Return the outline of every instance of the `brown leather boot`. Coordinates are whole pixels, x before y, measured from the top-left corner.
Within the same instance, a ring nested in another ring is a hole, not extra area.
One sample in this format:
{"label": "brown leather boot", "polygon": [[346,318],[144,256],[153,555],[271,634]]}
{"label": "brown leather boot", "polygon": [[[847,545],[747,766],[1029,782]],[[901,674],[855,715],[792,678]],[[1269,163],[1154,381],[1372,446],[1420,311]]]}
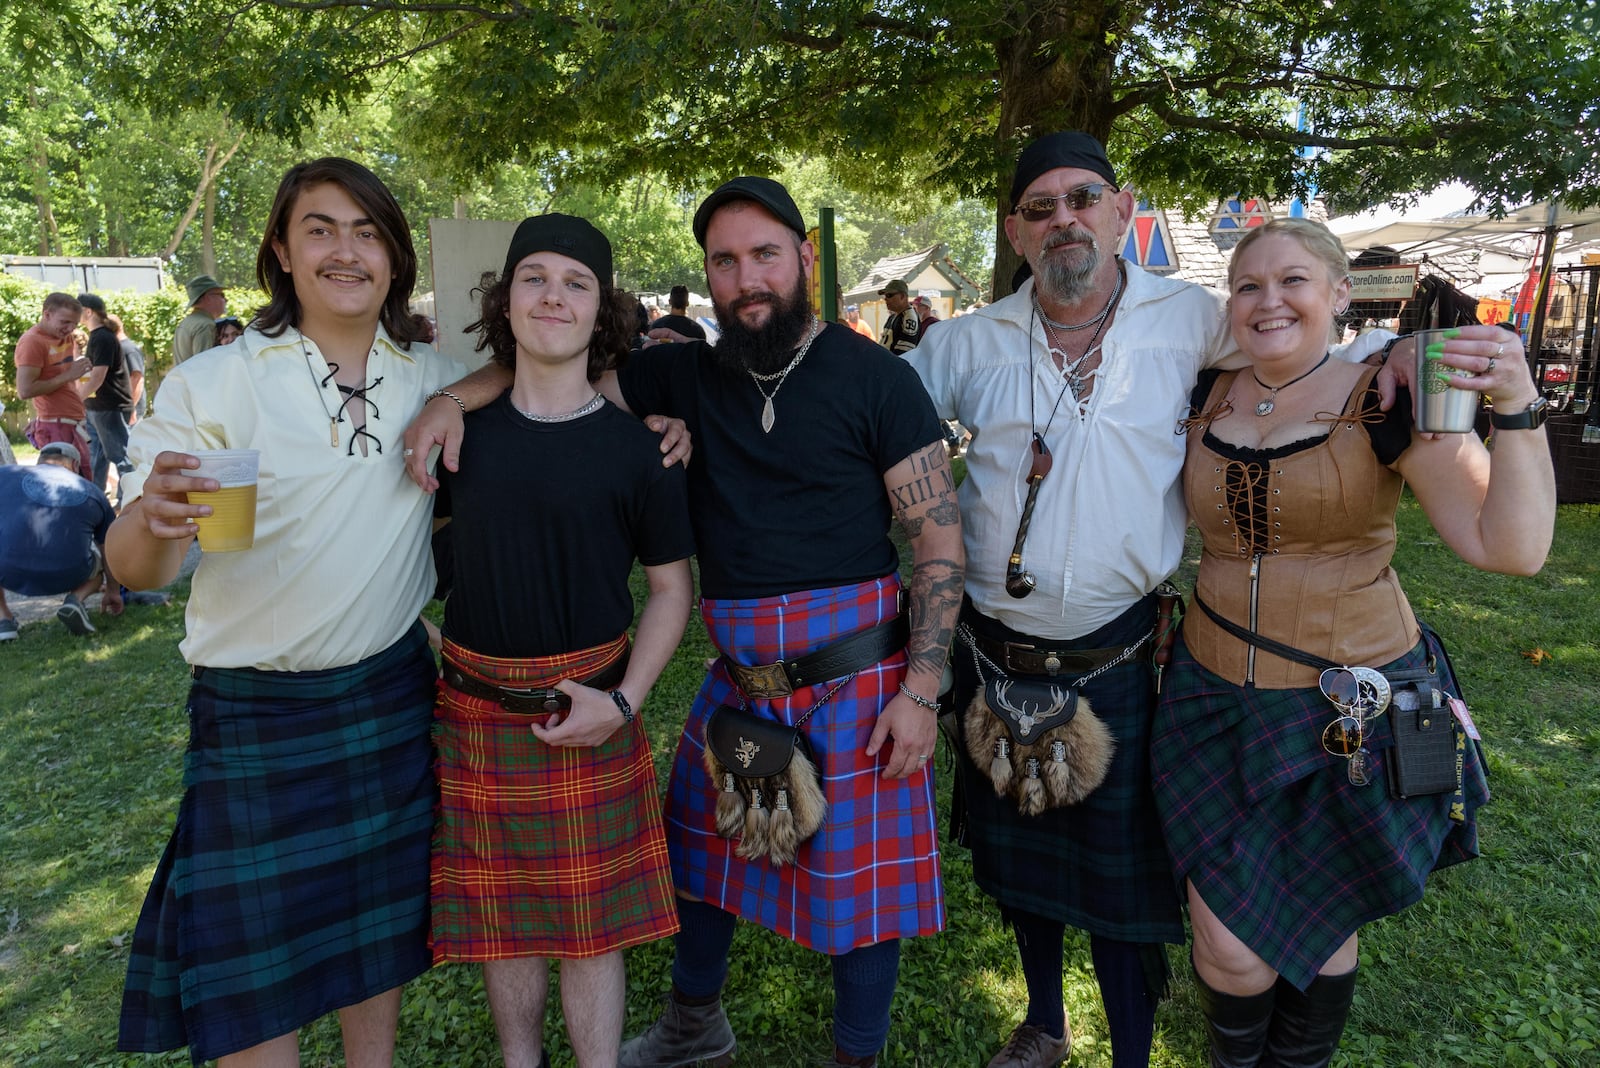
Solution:
{"label": "brown leather boot", "polygon": [[988,1068],[1052,1068],[1065,1062],[1071,1054],[1072,1032],[1069,1018],[1065,1024],[1062,1038],[1057,1039],[1038,1027],[1025,1024],[1018,1027],[996,1056],[988,1062]]}

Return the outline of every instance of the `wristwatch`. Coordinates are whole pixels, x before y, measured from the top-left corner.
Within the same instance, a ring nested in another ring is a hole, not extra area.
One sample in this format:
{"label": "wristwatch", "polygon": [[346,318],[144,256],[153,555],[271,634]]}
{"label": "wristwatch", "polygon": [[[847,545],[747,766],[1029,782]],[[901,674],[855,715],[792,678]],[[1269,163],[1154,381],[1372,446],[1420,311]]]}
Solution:
{"label": "wristwatch", "polygon": [[1538,396],[1525,411],[1512,414],[1491,413],[1491,424],[1495,430],[1530,430],[1539,428],[1544,423],[1549,402],[1545,396]]}

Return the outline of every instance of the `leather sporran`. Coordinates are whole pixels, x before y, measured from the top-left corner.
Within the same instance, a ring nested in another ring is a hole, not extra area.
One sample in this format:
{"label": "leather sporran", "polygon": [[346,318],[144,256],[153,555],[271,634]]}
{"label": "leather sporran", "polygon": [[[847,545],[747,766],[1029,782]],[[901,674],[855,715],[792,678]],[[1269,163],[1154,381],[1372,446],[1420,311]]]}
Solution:
{"label": "leather sporran", "polygon": [[822,827],[827,809],[821,771],[800,726],[790,726],[743,709],[722,705],[712,712],[705,729],[704,763],[719,791],[716,809],[717,834],[728,839],[741,838],[736,855],[751,860],[766,858],[779,867],[794,862],[799,847]]}
{"label": "leather sporran", "polygon": [[996,672],[981,684],[965,712],[963,726],[967,750],[975,765],[989,777],[997,796],[1013,798],[1022,814],[1031,817],[1048,809],[1078,803],[1101,784],[1108,773],[1116,745],[1111,733],[1075,687],[1062,682],[1031,678],[1008,678]]}

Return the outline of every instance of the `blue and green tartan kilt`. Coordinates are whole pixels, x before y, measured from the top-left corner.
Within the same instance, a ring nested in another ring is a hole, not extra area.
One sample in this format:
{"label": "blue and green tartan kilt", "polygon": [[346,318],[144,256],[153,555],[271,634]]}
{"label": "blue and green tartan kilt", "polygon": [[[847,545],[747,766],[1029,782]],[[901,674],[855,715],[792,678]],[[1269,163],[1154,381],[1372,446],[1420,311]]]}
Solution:
{"label": "blue and green tartan kilt", "polygon": [[[1468,739],[1463,760],[1464,821],[1451,820],[1454,794],[1392,799],[1385,784],[1392,737],[1386,716],[1367,724],[1365,747],[1370,751],[1371,783],[1357,787],[1348,781],[1346,759],[1325,752],[1321,734],[1336,712],[1318,689],[1265,690],[1235,686],[1199,666],[1179,639],[1168,673],[1151,749],[1156,795],[1179,886],[1187,879],[1224,925],[1270,966],[1302,991],[1345,941],[1367,922],[1401,911],[1420,899],[1430,872],[1478,856],[1475,811],[1490,799],[1480,747]],[[1459,689],[1436,637],[1426,632],[1424,642],[1381,669],[1398,671],[1423,667],[1429,651],[1437,656],[1444,690],[1459,697]]]}
{"label": "blue and green tartan kilt", "polygon": [[[958,780],[951,820],[960,842],[970,848],[976,883],[1002,906],[1039,915],[1110,939],[1142,943],[1183,943],[1184,937],[1181,909],[1150,788],[1148,740],[1156,702],[1147,645],[1136,657],[1093,678],[1079,691],[1115,738],[1116,749],[1105,781],[1083,801],[1024,817],[1013,799],[997,796],[988,775],[971,761],[963,738],[955,745]],[[1152,630],[1155,619],[1155,597],[1147,596],[1102,628],[1071,641],[1029,637],[980,614],[969,601],[964,603],[960,620],[984,637],[1063,649],[1095,649],[1130,645]],[[978,686],[972,650],[958,638],[951,652],[957,727]]]}
{"label": "blue and green tartan kilt", "polygon": [[122,1004],[118,1049],[154,1053],[187,1045],[196,1064],[284,1035],[326,1014],[401,985],[428,969],[429,852],[435,799],[430,733],[437,672],[420,624],[392,647],[352,666],[300,673],[201,668],[189,694],[190,741],[176,826],[157,868],[137,923]]}

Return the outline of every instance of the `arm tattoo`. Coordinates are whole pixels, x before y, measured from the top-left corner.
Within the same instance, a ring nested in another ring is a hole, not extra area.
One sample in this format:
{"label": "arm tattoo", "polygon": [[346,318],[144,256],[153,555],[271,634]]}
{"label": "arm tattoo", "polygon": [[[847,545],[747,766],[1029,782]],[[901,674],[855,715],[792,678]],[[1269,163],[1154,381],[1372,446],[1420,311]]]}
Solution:
{"label": "arm tattoo", "polygon": [[922,670],[934,675],[941,675],[952,638],[964,586],[964,570],[958,562],[946,559],[931,559],[916,563],[910,582],[910,638],[907,650],[910,670]]}

